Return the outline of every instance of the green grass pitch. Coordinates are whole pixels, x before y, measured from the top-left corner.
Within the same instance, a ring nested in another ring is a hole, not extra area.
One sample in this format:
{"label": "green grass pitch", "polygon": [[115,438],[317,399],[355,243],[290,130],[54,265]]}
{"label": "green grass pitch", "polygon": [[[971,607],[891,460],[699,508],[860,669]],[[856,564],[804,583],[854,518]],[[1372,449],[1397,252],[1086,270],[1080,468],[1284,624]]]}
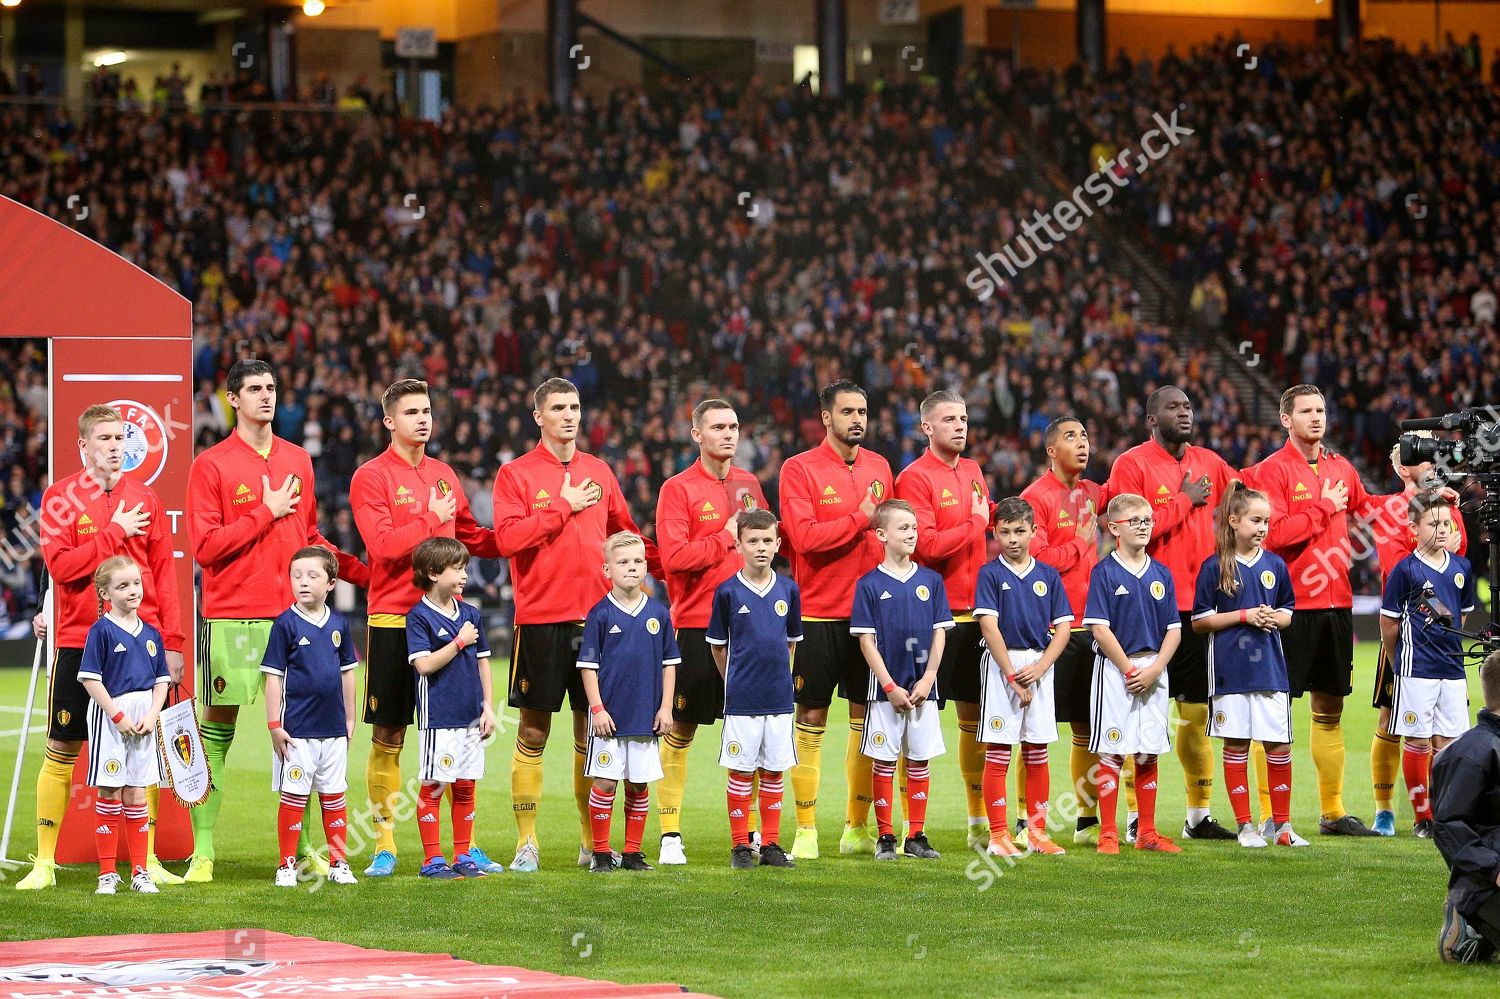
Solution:
{"label": "green grass pitch", "polygon": [[[1443,967],[1434,949],[1447,873],[1434,845],[1411,838],[1409,806],[1400,805],[1396,840],[1347,840],[1318,837],[1314,771],[1306,747],[1308,707],[1297,706],[1294,821],[1313,844],[1306,850],[1246,851],[1231,843],[1185,844],[1185,855],[1100,857],[1060,835],[1067,857],[1029,857],[996,875],[964,847],[965,806],[953,752],[935,763],[929,832],[943,859],[885,864],[836,854],[844,807],[843,718],[829,720],[820,808],[823,858],[792,871],[729,871],[723,771],[717,767],[718,729],[703,729],[694,745],[683,824],[691,866],[600,878],[575,868],[578,827],[572,795],[566,715],[549,746],[540,823],[543,870],[531,876],[505,874],[479,882],[425,883],[416,878],[418,839],[414,821],[398,828],[402,867],[394,879],[308,893],[273,888],[275,797],[268,786],[268,742],[259,705],[248,711],[229,760],[215,884],[164,889],[160,897],[93,898],[94,871],[69,868],[51,892],[21,893],[0,885],[0,939],[257,927],[389,949],[451,953],[464,959],[628,982],[673,981],[716,995],[757,997],[868,993],[949,995],[1158,993],[1267,994],[1474,994],[1495,984],[1494,967]],[[1363,644],[1344,721],[1348,753],[1346,803],[1358,816],[1373,818],[1367,753],[1375,717],[1367,698],[1375,646]],[[507,794],[512,727],[488,750],[489,777],[480,783],[477,839],[496,859],[510,860],[515,837]],[[10,774],[26,673],[2,670],[0,755]],[[39,740],[28,751],[12,856],[29,853]],[[1164,831],[1180,828],[1183,804],[1181,769],[1174,758],[1163,760],[1159,814]],[[351,753],[351,817],[363,806],[367,727]],[[1053,794],[1068,787],[1066,741],[1053,747]],[[1220,772],[1213,805],[1218,818],[1230,820]],[[415,732],[403,757],[404,778],[415,772]],[[655,821],[648,827],[647,858],[655,857]],[[788,788],[787,831],[794,825]]]}

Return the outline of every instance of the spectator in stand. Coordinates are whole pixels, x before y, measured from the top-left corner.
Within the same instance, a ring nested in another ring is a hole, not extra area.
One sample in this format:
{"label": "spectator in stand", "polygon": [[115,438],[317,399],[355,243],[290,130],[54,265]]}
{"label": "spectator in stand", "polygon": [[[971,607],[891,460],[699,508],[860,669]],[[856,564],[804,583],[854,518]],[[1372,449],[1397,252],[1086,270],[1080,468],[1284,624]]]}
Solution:
{"label": "spectator in stand", "polygon": [[[1216,405],[1200,425],[1203,442],[1238,463],[1263,456],[1266,429],[1248,425],[1242,400],[1219,386],[1204,357],[1179,354],[1166,331],[1139,319],[1140,295],[1085,232],[982,300],[963,284],[977,253],[1001,246],[1050,194],[1022,188],[1012,125],[994,109],[1021,105],[1010,73],[987,56],[965,70],[951,99],[933,84],[889,84],[859,103],[835,109],[788,85],[665,84],[649,93],[621,88],[560,118],[546,105],[452,106],[434,126],[399,119],[393,94],[371,95],[368,113],[226,111],[126,114],[107,109],[65,141],[36,109],[0,109],[0,144],[15,166],[0,175],[0,193],[58,216],[80,170],[91,176],[97,209],[76,227],[194,300],[196,415],[228,432],[215,386],[236,358],[254,353],[289,375],[286,396],[307,408],[300,433],[318,474],[321,523],[336,524],[333,506],[350,471],[380,450],[378,389],[404,375],[433,379],[439,449],[461,474],[495,467],[531,446],[529,387],[550,374],[575,380],[589,413],[586,448],[612,463],[635,522],[650,526],[659,484],[695,459],[680,399],[719,395],[758,419],[743,430],[744,460],[775,505],[779,465],[823,432],[799,424],[821,385],[849,376],[869,387],[871,412],[882,415],[871,442],[899,468],[923,450],[910,405],[928,392],[949,387],[971,401],[970,448],[996,495],[1015,494],[1036,476],[1043,428],[1063,412],[1085,419],[1093,432],[1096,476],[1145,429],[1139,400],[1169,381]],[[747,219],[725,177],[740,177],[777,210],[774,219]],[[227,85],[231,102],[267,97],[247,71]]]}

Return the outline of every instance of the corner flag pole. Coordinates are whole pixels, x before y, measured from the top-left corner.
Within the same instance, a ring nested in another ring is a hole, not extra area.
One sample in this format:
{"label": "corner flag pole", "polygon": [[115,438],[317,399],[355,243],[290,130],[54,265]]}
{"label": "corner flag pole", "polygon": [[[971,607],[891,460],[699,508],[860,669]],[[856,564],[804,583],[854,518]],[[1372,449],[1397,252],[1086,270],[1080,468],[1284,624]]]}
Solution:
{"label": "corner flag pole", "polygon": [[24,762],[26,748],[34,705],[38,674],[42,668],[43,654],[51,637],[51,591],[50,586],[44,597],[42,611],[49,623],[48,639],[37,639],[24,713],[21,720],[20,738],[6,810],[3,829],[0,833],[0,863],[16,863],[9,856],[8,851]]}

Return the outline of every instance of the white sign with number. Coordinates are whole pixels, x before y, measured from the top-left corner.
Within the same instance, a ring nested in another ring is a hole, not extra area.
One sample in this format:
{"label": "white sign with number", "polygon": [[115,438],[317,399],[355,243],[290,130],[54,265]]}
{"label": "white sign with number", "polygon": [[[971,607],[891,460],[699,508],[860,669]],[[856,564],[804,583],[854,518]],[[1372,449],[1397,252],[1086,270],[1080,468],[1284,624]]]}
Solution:
{"label": "white sign with number", "polygon": [[880,0],[879,9],[879,23],[884,24],[914,24],[918,22],[920,14],[918,0]]}
{"label": "white sign with number", "polygon": [[399,28],[397,34],[395,44],[395,53],[398,58],[423,59],[436,58],[438,51],[438,42],[436,28]]}

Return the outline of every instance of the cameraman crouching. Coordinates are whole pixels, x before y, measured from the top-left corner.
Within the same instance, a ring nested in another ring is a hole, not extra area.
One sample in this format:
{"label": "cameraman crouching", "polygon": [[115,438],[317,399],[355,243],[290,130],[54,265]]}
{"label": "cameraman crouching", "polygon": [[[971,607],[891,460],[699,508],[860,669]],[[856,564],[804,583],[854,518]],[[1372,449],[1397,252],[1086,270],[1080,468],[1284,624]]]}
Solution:
{"label": "cameraman crouching", "polygon": [[1490,960],[1500,948],[1500,651],[1486,657],[1480,672],[1485,707],[1479,711],[1475,726],[1445,748],[1434,762],[1431,775],[1436,844],[1450,870],[1449,888],[1439,942],[1440,957],[1446,962],[1470,963]]}

